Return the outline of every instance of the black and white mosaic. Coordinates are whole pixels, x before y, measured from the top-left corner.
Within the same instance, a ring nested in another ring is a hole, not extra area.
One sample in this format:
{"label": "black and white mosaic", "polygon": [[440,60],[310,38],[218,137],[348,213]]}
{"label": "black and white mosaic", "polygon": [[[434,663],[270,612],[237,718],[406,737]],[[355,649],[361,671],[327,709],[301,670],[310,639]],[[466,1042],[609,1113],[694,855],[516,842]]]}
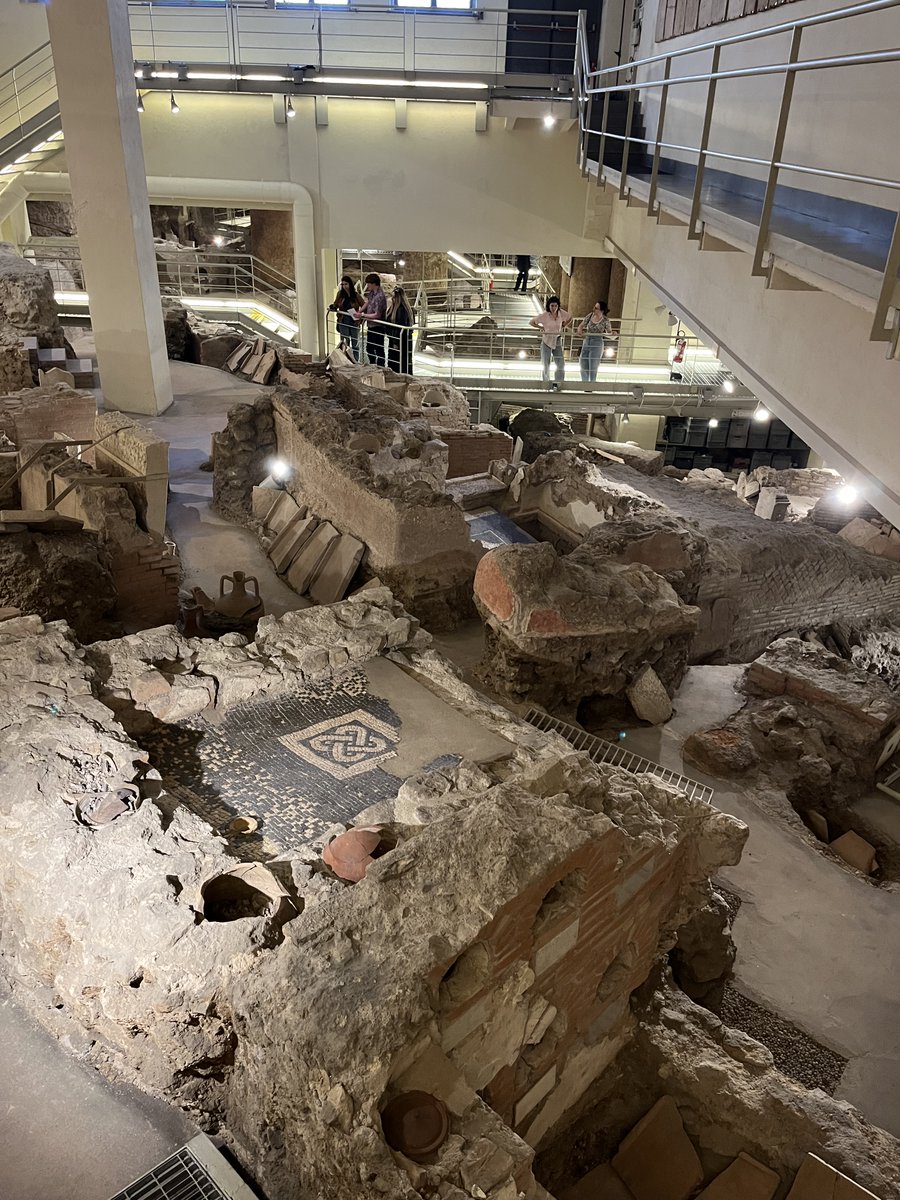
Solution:
{"label": "black and white mosaic", "polygon": [[258,835],[228,839],[233,849],[244,857],[258,857],[314,840],[337,821],[348,821],[365,807],[395,795],[402,780],[387,770],[401,738],[401,720],[386,701],[371,694],[363,672],[351,670],[286,695],[234,707],[215,725],[201,717],[173,726],[160,724],[142,740],[163,777],[165,790],[223,832],[234,816],[254,816],[260,823]]}

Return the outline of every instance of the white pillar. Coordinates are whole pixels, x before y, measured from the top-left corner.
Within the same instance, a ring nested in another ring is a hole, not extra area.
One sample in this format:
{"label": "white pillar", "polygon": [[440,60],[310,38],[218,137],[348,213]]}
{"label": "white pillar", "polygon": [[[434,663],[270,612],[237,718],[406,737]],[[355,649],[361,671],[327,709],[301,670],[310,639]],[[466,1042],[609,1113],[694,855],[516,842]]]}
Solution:
{"label": "white pillar", "polygon": [[301,349],[319,357],[322,352],[320,341],[320,329],[321,317],[319,311],[317,279],[317,254],[315,241],[313,208],[311,198],[304,190],[302,196],[295,200],[292,207],[294,258],[294,267]]}
{"label": "white pillar", "polygon": [[47,11],[79,241],[106,406],[136,413],[157,414],[170,406],[173,397],[162,316],[134,78],[133,58],[126,0],[53,0]]}

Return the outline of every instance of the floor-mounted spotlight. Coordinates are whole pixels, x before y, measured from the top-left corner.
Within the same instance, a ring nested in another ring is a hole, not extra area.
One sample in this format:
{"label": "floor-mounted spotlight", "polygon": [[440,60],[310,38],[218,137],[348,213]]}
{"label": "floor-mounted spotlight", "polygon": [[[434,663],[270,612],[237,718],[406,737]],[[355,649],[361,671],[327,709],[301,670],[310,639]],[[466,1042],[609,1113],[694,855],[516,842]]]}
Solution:
{"label": "floor-mounted spotlight", "polygon": [[177,115],[180,111],[179,107],[174,96],[174,91],[170,91],[170,110],[172,115]]}
{"label": "floor-mounted spotlight", "polygon": [[286,110],[286,115],[288,119],[293,119],[296,115],[296,111],[293,106],[292,99],[288,96]]}

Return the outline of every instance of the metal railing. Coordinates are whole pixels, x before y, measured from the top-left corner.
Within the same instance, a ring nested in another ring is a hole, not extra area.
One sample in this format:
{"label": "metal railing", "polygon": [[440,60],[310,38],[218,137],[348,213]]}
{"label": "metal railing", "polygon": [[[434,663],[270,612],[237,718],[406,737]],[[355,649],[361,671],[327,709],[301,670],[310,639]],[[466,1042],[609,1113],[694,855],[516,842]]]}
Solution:
{"label": "metal railing", "polygon": [[[250,254],[204,249],[176,248],[157,243],[155,248],[161,295],[191,298],[198,297],[248,299],[264,304],[292,321],[296,321],[296,299],[293,280]],[[50,274],[56,292],[82,291],[85,287],[80,249],[71,239],[48,239],[44,242],[36,240],[18,248],[23,256],[46,268]]]}
{"label": "metal railing", "polygon": [[[604,158],[607,141],[621,142],[622,158],[619,174],[619,196],[624,199],[629,194],[629,167],[633,151],[650,157],[647,215],[659,215],[660,169],[664,151],[696,162],[687,235],[691,240],[701,240],[705,175],[709,160],[764,169],[766,174],[751,271],[753,275],[766,275],[775,194],[784,173],[798,178],[871,186],[896,214],[876,304],[870,340],[891,342],[890,355],[895,351],[900,325],[897,296],[900,255],[900,179],[848,172],[843,162],[827,169],[783,158],[791,116],[795,82],[800,73],[900,62],[900,48],[876,49],[870,52],[801,58],[803,31],[834,22],[842,22],[898,7],[900,0],[870,0],[861,4],[665,52],[591,72],[583,22],[579,26],[576,71],[580,132],[579,162],[585,173],[588,167],[588,139],[599,137],[597,183],[606,182]],[[782,77],[781,93],[768,157],[753,156],[711,146],[712,130],[737,137],[742,130],[725,128],[716,105],[718,85],[725,80],[755,79],[770,75]],[[706,84],[699,141],[695,146],[667,141],[665,129],[667,102],[672,88]],[[726,68],[722,62],[723,50],[780,35],[791,35],[787,55],[761,65]],[[640,97],[651,91],[659,95],[656,129],[652,137],[634,137],[634,111]],[[610,130],[610,105],[613,94],[628,96],[623,134]],[[698,69],[674,76],[673,64],[684,57],[709,54],[708,69]],[[823,128],[822,145],[828,144],[828,130]],[[847,84],[846,101],[855,97]],[[846,76],[835,76],[837,88]]]}
{"label": "metal railing", "polygon": [[58,127],[58,110],[55,72],[49,42],[40,46],[0,74],[0,155],[24,142],[36,143]]}
{"label": "metal railing", "polygon": [[[579,15],[551,10],[467,7],[422,10],[386,5],[355,8],[330,5],[297,7],[232,0],[200,7],[147,0],[131,0],[129,7],[135,61],[146,66],[146,79],[182,64],[183,83],[211,81],[240,90],[240,82],[294,83],[297,79],[315,82],[318,73],[332,71],[397,72],[409,76],[410,94],[415,94],[415,76],[468,75],[484,82],[496,82],[501,75],[572,78]],[[277,68],[270,73],[281,78],[252,78],[266,73],[251,68]],[[230,68],[232,77],[211,67]]]}
{"label": "metal railing", "polygon": [[[718,391],[730,376],[725,367],[696,337],[640,334],[634,330],[634,324],[612,322],[616,331],[612,337],[585,337],[577,332],[580,316],[561,336],[565,365],[565,382],[592,391],[629,395],[631,408],[638,412],[644,392],[683,395]],[[461,326],[443,324],[434,314],[427,324],[417,312],[417,323],[401,336],[399,327],[379,322],[376,331],[387,336],[386,363],[399,371],[400,336],[412,343],[415,373],[440,377],[462,386],[483,386],[539,388],[543,385],[539,331],[523,323]],[[593,340],[597,347],[594,380],[582,381],[581,363],[583,346]],[[350,347],[358,361],[366,361],[367,322],[362,322],[350,338]],[[338,314],[327,313],[328,347],[348,342],[338,327]],[[741,396],[729,396],[729,402],[746,403]]]}

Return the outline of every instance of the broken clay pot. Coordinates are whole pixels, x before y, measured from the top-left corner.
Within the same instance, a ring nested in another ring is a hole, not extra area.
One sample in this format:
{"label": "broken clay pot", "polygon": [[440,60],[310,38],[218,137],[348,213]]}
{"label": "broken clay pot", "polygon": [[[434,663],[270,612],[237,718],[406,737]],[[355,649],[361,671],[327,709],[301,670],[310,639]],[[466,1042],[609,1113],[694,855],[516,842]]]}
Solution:
{"label": "broken clay pot", "polygon": [[364,877],[369,866],[374,860],[374,853],[381,840],[380,827],[361,827],[351,829],[333,839],[325,848],[322,856],[324,861],[338,877],[350,882],[357,882]]}
{"label": "broken clay pot", "polygon": [[76,807],[77,816],[83,824],[96,828],[109,824],[121,816],[134,811],[140,803],[141,798],[139,788],[133,784],[124,784],[105,793],[90,793],[81,798]]}
{"label": "broken clay pot", "polygon": [[388,1145],[414,1161],[425,1161],[444,1143],[449,1131],[449,1119],[447,1107],[441,1100],[424,1091],[412,1090],[399,1094],[389,1101],[381,1115],[383,1131]]}

